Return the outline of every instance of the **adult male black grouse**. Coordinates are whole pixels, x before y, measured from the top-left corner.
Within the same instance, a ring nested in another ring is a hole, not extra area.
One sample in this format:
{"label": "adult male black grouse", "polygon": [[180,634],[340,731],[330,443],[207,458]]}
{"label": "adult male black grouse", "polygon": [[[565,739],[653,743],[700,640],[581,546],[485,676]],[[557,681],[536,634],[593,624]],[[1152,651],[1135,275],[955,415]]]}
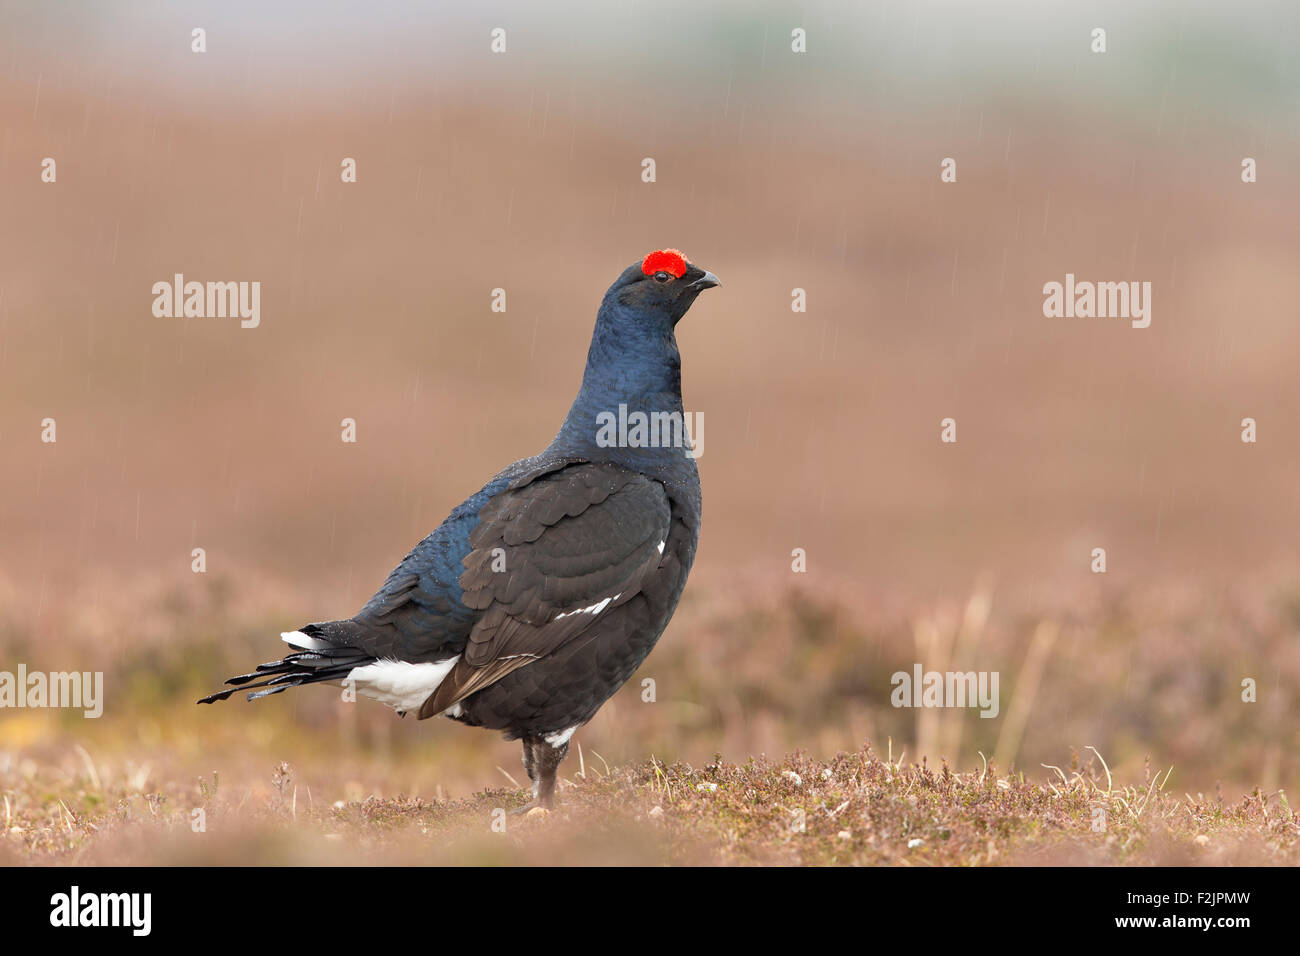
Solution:
{"label": "adult male black grouse", "polygon": [[237,686],[199,701],[208,704],[247,689],[249,701],[306,683],[350,681],[358,692],[425,719],[440,714],[469,725],[504,731],[507,739],[520,739],[536,807],[552,807],[557,773],[573,735],[634,672],[654,646],[675,610],[695,556],[701,517],[701,492],[696,464],[685,434],[675,327],[701,291],[719,285],[717,278],[670,249],[653,252],[623,272],[603,297],[589,350],[582,385],[557,436],[541,454],[512,463],[457,508],[404,558],[377,593],[350,619],[309,624],[280,636],[294,652],[226,682]]}

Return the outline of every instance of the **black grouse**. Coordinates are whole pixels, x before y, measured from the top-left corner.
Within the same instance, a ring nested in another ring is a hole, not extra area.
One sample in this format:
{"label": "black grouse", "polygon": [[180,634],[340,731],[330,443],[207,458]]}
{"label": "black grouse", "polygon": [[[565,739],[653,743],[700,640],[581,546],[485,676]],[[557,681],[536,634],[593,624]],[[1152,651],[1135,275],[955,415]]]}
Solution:
{"label": "black grouse", "polygon": [[683,412],[676,326],[700,293],[720,282],[672,249],[651,253],[624,271],[606,292],[598,313],[580,389],[558,434],[543,452],[508,466],[462,504],[408,554],[360,611],[350,619],[309,624],[281,636],[293,653],[226,682],[236,687],[200,700],[209,704],[246,689],[250,700],[310,682],[351,682],[356,691],[423,719],[441,714],[461,723],[503,731],[508,739],[521,739],[535,807],[552,807],[558,769],[576,729],[588,722],[646,658],[673,615],[695,556],[701,520],[701,488]]}

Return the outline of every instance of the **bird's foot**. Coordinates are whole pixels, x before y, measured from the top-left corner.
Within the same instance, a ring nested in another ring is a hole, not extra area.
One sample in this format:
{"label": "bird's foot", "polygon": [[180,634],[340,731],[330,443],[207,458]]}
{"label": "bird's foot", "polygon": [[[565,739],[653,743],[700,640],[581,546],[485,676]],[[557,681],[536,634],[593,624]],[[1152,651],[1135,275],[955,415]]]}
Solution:
{"label": "bird's foot", "polygon": [[554,808],[554,800],[544,801],[535,799],[511,811],[510,816],[523,816],[527,818],[544,818],[551,813]]}

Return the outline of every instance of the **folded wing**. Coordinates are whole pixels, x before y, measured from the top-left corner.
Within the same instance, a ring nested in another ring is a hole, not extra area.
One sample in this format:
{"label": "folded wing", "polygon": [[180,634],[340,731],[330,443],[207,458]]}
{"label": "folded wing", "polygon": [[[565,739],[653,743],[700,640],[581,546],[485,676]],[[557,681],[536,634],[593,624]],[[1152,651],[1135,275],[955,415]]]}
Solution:
{"label": "folded wing", "polygon": [[460,700],[574,640],[590,639],[613,611],[637,596],[660,564],[671,520],[669,498],[662,484],[611,462],[578,462],[524,476],[490,499],[480,510],[459,580],[464,606],[478,613],[459,661],[420,710],[421,718],[442,712]]}

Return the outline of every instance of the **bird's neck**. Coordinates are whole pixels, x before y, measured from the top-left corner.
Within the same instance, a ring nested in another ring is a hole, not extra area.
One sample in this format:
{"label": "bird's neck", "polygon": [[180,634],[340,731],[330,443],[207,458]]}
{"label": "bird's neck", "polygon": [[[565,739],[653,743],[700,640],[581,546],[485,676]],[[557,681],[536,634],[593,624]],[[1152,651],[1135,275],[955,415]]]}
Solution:
{"label": "bird's neck", "polygon": [[608,451],[609,446],[600,440],[602,423],[608,423],[611,415],[619,422],[638,412],[647,416],[664,413],[682,415],[680,356],[671,326],[630,315],[617,315],[618,304],[607,302],[601,309],[590,347],[581,387],[551,448],[570,454],[587,455],[598,449]]}

